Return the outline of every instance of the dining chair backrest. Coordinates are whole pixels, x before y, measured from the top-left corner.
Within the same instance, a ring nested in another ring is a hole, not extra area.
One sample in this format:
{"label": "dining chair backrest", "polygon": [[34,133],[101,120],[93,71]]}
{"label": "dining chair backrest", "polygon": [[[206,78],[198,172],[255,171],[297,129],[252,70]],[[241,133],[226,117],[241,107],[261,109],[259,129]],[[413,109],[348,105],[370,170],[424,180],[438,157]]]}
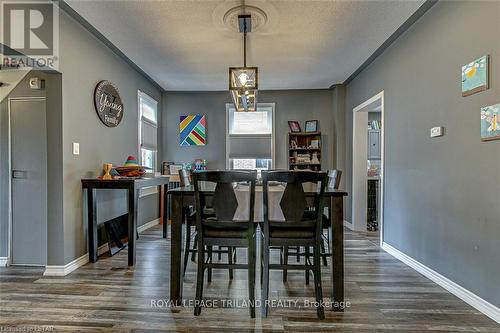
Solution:
{"label": "dining chair backrest", "polygon": [[[324,194],[327,182],[327,174],[323,172],[307,171],[262,171],[264,211],[264,221],[266,226],[269,222],[269,182],[280,182],[286,184],[280,203],[279,203],[286,222],[295,222],[299,223],[302,221],[306,208],[314,208],[310,211],[317,212],[322,211],[323,204],[323,200],[320,200]],[[313,206],[309,206],[304,190],[304,184],[311,183],[316,185],[318,190],[314,195]],[[315,218],[320,225],[321,223],[321,214],[315,214]]]}
{"label": "dining chair backrest", "polygon": [[[244,183],[248,184],[249,198],[244,204],[248,205],[247,209],[249,213],[246,221],[253,225],[254,215],[256,171],[201,171],[193,173],[193,182],[195,198],[195,209],[200,212],[209,201],[213,208],[216,220],[221,221],[228,222],[232,221],[239,204],[233,186],[236,183],[240,184]],[[200,186],[200,182],[204,182],[205,186],[209,183],[215,183],[215,191],[206,191]],[[201,214],[197,214],[197,224],[201,228]],[[243,222],[241,219],[239,222]]]}
{"label": "dining chair backrest", "polygon": [[330,189],[338,189],[340,184],[342,172],[341,170],[334,169],[328,171],[328,181],[327,188]]}
{"label": "dining chair backrest", "polygon": [[191,179],[190,181],[191,176],[191,172],[187,170],[183,169],[180,169],[179,171],[180,185],[183,186],[187,186],[191,185]]}

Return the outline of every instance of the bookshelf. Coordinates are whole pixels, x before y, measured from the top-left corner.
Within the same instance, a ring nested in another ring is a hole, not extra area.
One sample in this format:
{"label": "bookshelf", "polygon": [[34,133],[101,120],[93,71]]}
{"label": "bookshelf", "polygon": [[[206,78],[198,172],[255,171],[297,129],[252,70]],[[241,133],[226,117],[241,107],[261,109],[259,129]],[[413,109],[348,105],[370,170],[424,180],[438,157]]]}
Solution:
{"label": "bookshelf", "polygon": [[289,170],[306,170],[321,171],[321,132],[290,132],[288,135],[288,164]]}

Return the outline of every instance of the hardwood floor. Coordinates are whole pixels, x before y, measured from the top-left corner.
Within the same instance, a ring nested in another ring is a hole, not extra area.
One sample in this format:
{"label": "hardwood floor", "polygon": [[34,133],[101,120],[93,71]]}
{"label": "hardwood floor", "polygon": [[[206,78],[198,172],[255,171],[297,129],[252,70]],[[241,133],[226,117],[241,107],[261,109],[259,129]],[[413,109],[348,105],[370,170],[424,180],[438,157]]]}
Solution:
{"label": "hardwood floor", "polygon": [[[96,264],[88,264],[65,277],[42,277],[43,269],[14,267],[0,268],[0,331],[29,331],[28,328],[57,332],[219,332],[224,330],[242,332],[260,331],[265,332],[297,331],[304,332],[500,332],[500,326],[440,287],[379,249],[377,237],[346,231],[345,269],[346,283],[346,300],[351,303],[344,313],[325,311],[326,320],[317,320],[315,307],[304,307],[305,303],[314,300],[313,282],[306,287],[303,271],[289,271],[287,283],[283,283],[281,272],[271,271],[270,298],[287,302],[281,307],[271,308],[268,319],[250,319],[248,308],[234,308],[237,299],[240,306],[247,297],[246,271],[235,271],[234,280],[229,281],[227,270],[214,270],[212,283],[207,284],[205,279],[204,299],[218,302],[217,307],[203,308],[200,317],[193,317],[193,307],[175,308],[160,305],[168,301],[169,290],[169,243],[163,239],[160,225],[143,232],[137,244],[137,266],[133,269],[127,269],[127,252],[123,251],[111,258],[101,258]],[[194,299],[196,264],[189,261],[184,288],[184,299]],[[331,286],[324,266],[323,283],[323,295],[330,296]],[[245,251],[238,250],[238,260],[245,260]],[[257,278],[257,299],[260,299],[260,282]],[[232,308],[226,300],[234,300]],[[292,303],[297,300],[297,307]]]}

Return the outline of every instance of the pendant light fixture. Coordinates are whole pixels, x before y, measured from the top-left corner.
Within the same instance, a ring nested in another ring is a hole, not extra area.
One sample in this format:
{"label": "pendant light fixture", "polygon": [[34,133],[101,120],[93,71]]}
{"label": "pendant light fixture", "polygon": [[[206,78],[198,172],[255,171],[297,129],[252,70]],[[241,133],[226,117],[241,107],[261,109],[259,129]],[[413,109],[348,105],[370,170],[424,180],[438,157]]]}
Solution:
{"label": "pendant light fixture", "polygon": [[229,67],[229,88],[236,111],[240,112],[243,111],[256,111],[257,101],[258,79],[258,67],[247,67],[246,58],[246,42],[247,32],[251,32],[251,15],[238,15],[239,27],[239,31],[243,33],[244,43],[244,63],[243,67]]}

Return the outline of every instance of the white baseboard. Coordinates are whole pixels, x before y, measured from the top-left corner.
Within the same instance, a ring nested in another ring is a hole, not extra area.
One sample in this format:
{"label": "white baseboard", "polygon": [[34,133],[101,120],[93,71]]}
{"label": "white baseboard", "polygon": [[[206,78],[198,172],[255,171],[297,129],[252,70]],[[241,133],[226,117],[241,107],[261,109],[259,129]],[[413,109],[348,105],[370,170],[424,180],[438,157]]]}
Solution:
{"label": "white baseboard", "polygon": [[[44,276],[64,276],[83,266],[89,262],[89,257],[88,252],[80,257],[65,265],[48,265],[45,267]],[[108,251],[109,251],[109,247],[107,243],[102,245],[98,249],[98,255],[100,255]]]}
{"label": "white baseboard", "polygon": [[65,265],[47,265],[45,269],[44,276],[65,276],[80,267],[88,263],[89,259],[88,256],[88,252],[80,257]]}
{"label": "white baseboard", "polygon": [[10,265],[10,258],[8,257],[0,257],[0,267],[6,267]]}
{"label": "white baseboard", "polygon": [[[43,276],[65,276],[70,273],[89,262],[88,257],[88,252],[80,257],[65,265],[47,265]],[[146,223],[137,228],[138,234],[160,223],[160,219],[157,219]],[[107,243],[102,245],[98,249],[98,255],[99,255],[109,250]],[[0,260],[0,265],[2,262]]]}
{"label": "white baseboard", "polygon": [[146,230],[159,224],[160,222],[160,218],[153,220],[142,225],[137,228],[137,232],[140,233],[141,233]]}
{"label": "white baseboard", "polygon": [[[106,243],[102,245],[98,248],[98,256],[103,254],[109,251],[109,245],[110,244]],[[88,252],[86,255],[88,256]]]}
{"label": "white baseboard", "polygon": [[500,308],[499,308],[452,281],[435,271],[431,269],[395,248],[384,242],[382,245],[382,249],[404,263],[442,287],[479,311],[498,323],[500,323]]}
{"label": "white baseboard", "polygon": [[355,230],[353,228],[353,225],[349,222],[346,220],[345,219],[343,225],[349,229],[351,230]]}

